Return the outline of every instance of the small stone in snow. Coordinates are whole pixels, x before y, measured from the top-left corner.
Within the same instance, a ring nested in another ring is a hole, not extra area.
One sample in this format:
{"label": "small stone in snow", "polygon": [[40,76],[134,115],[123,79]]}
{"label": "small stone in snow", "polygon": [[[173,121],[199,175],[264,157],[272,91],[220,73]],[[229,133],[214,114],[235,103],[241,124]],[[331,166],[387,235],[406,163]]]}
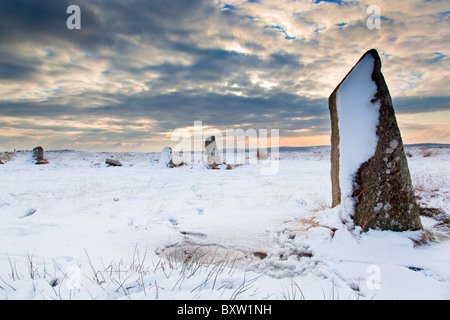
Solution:
{"label": "small stone in snow", "polygon": [[105,162],[107,164],[110,166],[122,166],[122,165],[119,161],[108,158],[107,158]]}

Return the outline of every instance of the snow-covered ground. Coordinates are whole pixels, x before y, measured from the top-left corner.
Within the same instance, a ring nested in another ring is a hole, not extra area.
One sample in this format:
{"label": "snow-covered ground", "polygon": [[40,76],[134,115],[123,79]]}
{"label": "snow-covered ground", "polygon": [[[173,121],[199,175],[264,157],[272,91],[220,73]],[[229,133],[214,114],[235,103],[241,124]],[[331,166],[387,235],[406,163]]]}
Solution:
{"label": "snow-covered ground", "polygon": [[[229,170],[208,170],[200,165],[188,165],[170,169],[158,165],[159,154],[94,153],[69,151],[51,151],[44,153],[50,164],[37,166],[30,163],[29,152],[16,152],[0,169],[0,299],[450,299],[450,243],[447,220],[450,209],[449,149],[429,149],[409,148],[409,166],[420,205],[442,210],[437,216],[421,217],[426,230],[403,233],[372,231],[361,234],[341,222],[339,208],[329,208],[331,200],[330,164],[329,151],[319,148],[315,150],[281,152],[278,173],[274,175],[261,175],[260,165],[241,165]],[[107,157],[121,161],[123,167],[109,167],[104,164]],[[421,245],[416,243],[425,237],[434,239]]]}

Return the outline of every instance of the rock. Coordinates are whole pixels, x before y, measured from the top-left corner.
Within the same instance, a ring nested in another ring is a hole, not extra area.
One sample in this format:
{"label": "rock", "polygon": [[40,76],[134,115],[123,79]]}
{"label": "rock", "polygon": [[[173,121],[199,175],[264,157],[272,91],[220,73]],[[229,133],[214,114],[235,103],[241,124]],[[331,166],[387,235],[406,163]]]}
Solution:
{"label": "rock", "polygon": [[377,51],[373,48],[363,56],[330,96],[329,101],[332,128],[331,143],[331,161],[332,199],[333,206],[342,205],[344,210],[351,216],[355,224],[361,227],[363,231],[374,229],[400,231],[422,229],[418,206],[415,198],[401,135],[397,123],[391,97],[381,69],[381,61]]}
{"label": "rock", "polygon": [[207,234],[201,232],[185,231],[180,231],[180,233],[186,236],[192,236],[202,238],[206,238],[208,237]]}
{"label": "rock", "polygon": [[107,164],[110,166],[123,166],[119,161],[108,158],[107,158],[105,162]]}
{"label": "rock", "polygon": [[257,251],[253,252],[253,255],[261,260],[265,259],[268,255],[267,253],[260,251]]}
{"label": "rock", "polygon": [[217,142],[216,144],[215,136],[209,136],[205,141],[205,152],[207,163],[213,169],[222,164],[217,147]]}
{"label": "rock", "polygon": [[165,168],[173,168],[174,166],[172,159],[172,150],[170,147],[166,147],[162,150],[161,155],[159,161],[159,166]]}
{"label": "rock", "polygon": [[32,156],[35,161],[43,161],[44,159],[44,151],[42,147],[41,146],[34,148],[32,151]]}
{"label": "rock", "polygon": [[32,216],[37,210],[33,208],[32,208],[28,210],[27,211],[23,216],[22,216],[18,218],[22,219],[26,217]]}
{"label": "rock", "polygon": [[32,150],[32,157],[34,164],[40,165],[41,164],[47,164],[48,162],[44,157],[44,150],[40,145]]}

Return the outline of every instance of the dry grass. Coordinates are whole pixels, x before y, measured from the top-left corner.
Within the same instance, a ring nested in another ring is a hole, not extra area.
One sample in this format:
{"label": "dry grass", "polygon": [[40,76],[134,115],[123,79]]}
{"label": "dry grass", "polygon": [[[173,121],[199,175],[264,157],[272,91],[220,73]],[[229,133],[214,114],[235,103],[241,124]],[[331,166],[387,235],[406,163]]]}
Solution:
{"label": "dry grass", "polygon": [[416,193],[425,193],[432,197],[436,197],[439,192],[443,189],[448,188],[448,182],[446,179],[446,172],[443,171],[433,172],[434,173],[426,172],[415,173],[412,175],[412,179],[414,190]]}
{"label": "dry grass", "polygon": [[410,239],[413,241],[415,247],[424,246],[444,240],[448,239],[450,236],[450,217],[446,214],[444,210],[437,208],[431,208],[419,206],[420,216],[427,217],[435,220],[437,222],[429,229],[424,229],[419,237]]}
{"label": "dry grass", "polygon": [[[147,248],[142,254],[136,246],[134,252],[128,260],[112,261],[105,264],[102,260],[100,266],[96,265],[85,250],[88,266],[87,273],[80,274],[84,289],[92,299],[110,299],[126,297],[131,300],[134,293],[140,293],[150,299],[160,299],[160,290],[170,291],[181,290],[185,282],[191,282],[190,278],[198,279],[198,285],[192,288],[191,293],[199,293],[205,290],[223,291],[230,295],[229,300],[237,299],[243,294],[251,289],[254,283],[260,276],[248,279],[231,278],[238,267],[237,263],[238,257],[234,254],[227,254],[218,258],[216,249],[192,246],[189,252],[185,252],[186,246],[181,250],[165,250],[164,255],[156,264],[147,262]],[[0,291],[18,291],[16,284],[20,281],[29,279],[41,284],[37,287],[33,287],[35,294],[39,294],[45,299],[63,300],[75,298],[81,288],[69,288],[66,283],[71,281],[71,275],[64,271],[56,264],[54,273],[50,274],[47,270],[44,261],[44,269],[38,267],[33,260],[33,255],[27,254],[27,272],[20,271],[16,265],[16,261],[8,256],[10,268],[9,276],[4,279],[0,276]],[[165,283],[164,287],[161,286],[160,281]],[[169,283],[174,287],[167,287]]]}
{"label": "dry grass", "polygon": [[296,226],[292,228],[288,228],[288,229],[284,231],[289,232],[306,232],[310,230],[312,228],[316,228],[320,227],[330,229],[332,238],[337,229],[326,225],[321,224],[316,221],[314,216],[312,216],[307,218],[302,218],[295,220],[295,221],[298,226],[299,227]]}
{"label": "dry grass", "polygon": [[[450,217],[443,208],[435,207],[437,203],[441,204],[446,203],[449,199],[449,188],[450,186],[447,180],[447,173],[443,170],[428,172],[417,172],[412,175],[412,179],[416,198],[419,208],[419,212],[420,216],[430,218],[437,222],[429,229],[425,229],[419,239],[413,239],[415,246],[423,246],[450,237]],[[428,150],[420,150],[424,151],[423,156],[425,157],[436,155],[437,152],[432,153],[432,155],[429,154]]]}
{"label": "dry grass", "polygon": [[221,165],[226,165],[226,170],[232,170],[232,166],[230,164],[226,164],[225,162],[221,164],[219,164],[213,163],[208,165],[210,169],[217,170],[221,169],[218,167]]}
{"label": "dry grass", "polygon": [[314,208],[310,210],[311,212],[316,213],[331,208],[330,200],[329,197],[327,197],[323,191],[320,191],[313,194],[312,199],[314,206]]}
{"label": "dry grass", "polygon": [[435,228],[446,233],[450,236],[450,216],[443,210],[439,208],[430,208],[419,206],[420,215],[423,216],[431,218],[437,221],[437,224],[433,227]]}
{"label": "dry grass", "polygon": [[439,154],[437,150],[423,149],[422,148],[419,152],[419,154],[426,158],[427,157],[429,157],[434,156]]}
{"label": "dry grass", "polygon": [[46,158],[41,161],[39,161],[35,162],[36,165],[49,164],[48,158],[47,160]]}
{"label": "dry grass", "polygon": [[172,162],[174,168],[175,167],[180,167],[188,164],[189,163],[183,161],[179,163]]}
{"label": "dry grass", "polygon": [[14,158],[15,154],[14,152],[1,152],[0,155],[0,164],[4,164],[10,161]]}
{"label": "dry grass", "polygon": [[437,240],[436,237],[432,231],[428,230],[425,230],[421,233],[420,237],[411,239],[413,241],[414,247],[416,247],[425,246],[438,241]]}

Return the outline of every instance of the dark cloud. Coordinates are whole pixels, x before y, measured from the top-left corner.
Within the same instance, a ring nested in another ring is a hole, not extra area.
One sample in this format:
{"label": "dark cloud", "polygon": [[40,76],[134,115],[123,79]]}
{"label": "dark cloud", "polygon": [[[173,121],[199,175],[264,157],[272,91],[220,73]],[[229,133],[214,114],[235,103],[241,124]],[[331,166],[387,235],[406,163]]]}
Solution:
{"label": "dark cloud", "polygon": [[263,63],[257,56],[250,55],[246,55],[221,49],[201,49],[190,46],[184,45],[182,50],[178,44],[177,49],[181,50],[185,53],[189,53],[194,60],[192,64],[185,65],[170,63],[165,63],[155,66],[150,66],[144,67],[139,71],[156,71],[160,76],[158,80],[160,84],[174,86],[186,82],[191,82],[196,83],[199,81],[212,83],[224,81],[233,74],[244,74],[246,69],[254,69],[261,68]]}
{"label": "dark cloud", "polygon": [[[169,1],[149,1],[133,0],[129,1],[73,0],[39,0],[2,0],[0,4],[0,38],[4,44],[26,40],[42,44],[52,44],[59,43],[76,46],[87,52],[97,52],[105,48],[122,53],[131,43],[126,40],[126,36],[141,36],[142,43],[148,43],[156,45],[164,45],[169,36],[187,37],[191,32],[197,32],[191,28],[192,22],[206,15],[213,13],[213,7],[202,1],[173,0]],[[81,12],[81,30],[69,30],[66,26],[66,20],[71,15],[65,12],[69,5],[79,5]]]}
{"label": "dark cloud", "polygon": [[[341,51],[347,46],[355,61],[359,58],[361,47],[344,42],[346,36],[352,44],[368,37],[365,21],[360,20],[345,22],[345,28],[325,28],[312,36],[305,33],[294,40],[290,29],[276,22],[262,22],[263,15],[256,17],[257,11],[248,12],[237,5],[216,5],[215,1],[185,0],[158,1],[138,0],[123,1],[115,0],[1,0],[0,5],[0,80],[6,84],[18,84],[15,88],[4,89],[9,100],[0,100],[0,116],[29,119],[17,124],[17,129],[50,131],[71,134],[81,131],[76,141],[138,139],[147,135],[146,127],[140,120],[154,121],[151,128],[154,137],[177,128],[192,126],[194,121],[201,120],[207,125],[222,129],[239,125],[243,127],[280,129],[282,136],[296,136],[301,129],[310,129],[309,134],[326,135],[330,129],[328,108],[324,81],[336,67],[346,66],[347,58]],[[394,98],[395,110],[400,114],[448,110],[450,98],[445,96],[403,97]],[[423,55],[419,52],[412,56],[419,66],[444,65],[448,60],[446,51],[436,49],[434,54]],[[66,25],[68,5],[78,5],[81,9],[81,30],[68,30]],[[92,121],[102,118],[105,125],[118,129],[70,126],[71,121]],[[335,9],[357,7],[360,3],[353,1],[315,1],[335,3],[326,5]],[[412,57],[398,59],[389,51],[389,64],[395,62],[399,70]],[[386,29],[401,23],[396,19],[382,22]],[[49,119],[47,123],[33,124],[33,119]],[[402,40],[399,45],[418,45]],[[20,97],[27,95],[36,95],[36,99]],[[277,10],[283,10],[281,3],[275,6]],[[316,21],[307,21],[312,25],[321,25]],[[3,121],[3,127],[8,127],[8,121]],[[132,132],[132,127],[144,130]],[[252,5],[263,5],[254,0]],[[297,16],[295,22],[302,22]]]}
{"label": "dark cloud", "polygon": [[[106,35],[97,16],[93,13],[91,5],[86,1],[76,1],[63,0],[59,1],[45,0],[40,1],[26,0],[6,0],[0,2],[0,38],[2,41],[2,46],[23,41],[30,41],[38,43],[73,42],[79,45],[84,44],[86,48],[102,43]],[[66,27],[66,21],[69,16],[66,12],[68,6],[73,4],[82,6],[82,18],[83,32],[76,33]]]}
{"label": "dark cloud", "polygon": [[449,110],[450,102],[450,96],[442,96],[430,97],[412,96],[410,97],[402,97],[394,98],[393,101],[394,107],[397,113],[402,114],[409,114],[429,112],[444,111]]}
{"label": "dark cloud", "polygon": [[39,72],[37,65],[30,64],[27,60],[24,64],[18,59],[10,59],[12,60],[0,61],[0,78],[3,81],[18,81],[16,80],[24,81],[28,81],[32,80],[35,74]]}

